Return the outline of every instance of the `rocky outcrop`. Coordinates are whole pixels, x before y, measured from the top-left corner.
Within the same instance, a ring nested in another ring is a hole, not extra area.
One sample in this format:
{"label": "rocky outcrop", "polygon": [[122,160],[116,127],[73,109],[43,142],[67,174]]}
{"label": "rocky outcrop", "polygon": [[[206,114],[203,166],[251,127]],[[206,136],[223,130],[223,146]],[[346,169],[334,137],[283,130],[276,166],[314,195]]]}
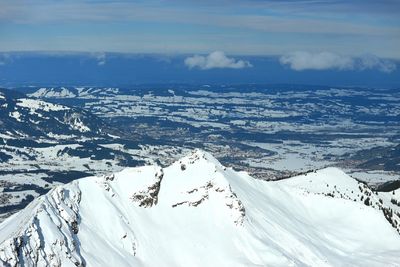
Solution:
{"label": "rocky outcrop", "polygon": [[158,194],[160,190],[162,180],[164,175],[163,170],[161,167],[155,174],[151,184],[145,189],[140,191],[133,194],[131,198],[134,202],[138,203],[139,208],[140,207],[149,208],[158,203]]}

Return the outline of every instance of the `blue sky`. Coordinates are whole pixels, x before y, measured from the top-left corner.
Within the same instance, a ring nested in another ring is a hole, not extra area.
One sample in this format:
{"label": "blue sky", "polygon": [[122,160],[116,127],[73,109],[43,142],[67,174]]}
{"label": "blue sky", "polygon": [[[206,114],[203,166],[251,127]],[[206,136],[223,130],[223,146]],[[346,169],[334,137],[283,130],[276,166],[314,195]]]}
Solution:
{"label": "blue sky", "polygon": [[92,1],[61,0],[53,1],[38,0],[34,1],[0,0],[0,51],[71,51],[141,53],[186,54],[202,53],[207,54],[213,51],[222,51],[230,55],[284,55],[301,51],[312,53],[328,52],[337,55],[356,57],[371,55],[381,58],[400,59],[400,1],[392,0],[369,1],[371,0],[343,1],[308,0],[299,1],[225,0],[180,1],[176,0],[113,1],[96,0]]}
{"label": "blue sky", "polygon": [[181,55],[98,53],[10,53],[0,54],[0,87],[35,85],[40,86],[56,86],[75,85],[98,86],[134,86],[138,84],[232,84],[296,84],[338,86],[357,86],[383,88],[400,88],[400,69],[395,67],[394,63],[374,57],[358,58],[338,55],[326,52],[322,53],[297,52],[286,56],[242,56],[225,54],[221,51],[217,51],[204,55]]}
{"label": "blue sky", "polygon": [[355,86],[400,87],[400,0],[280,0],[154,0],[120,1],[96,0],[85,1],[71,0],[0,0],[0,85],[40,83],[63,84],[121,84],[178,82],[187,83],[292,83]]}

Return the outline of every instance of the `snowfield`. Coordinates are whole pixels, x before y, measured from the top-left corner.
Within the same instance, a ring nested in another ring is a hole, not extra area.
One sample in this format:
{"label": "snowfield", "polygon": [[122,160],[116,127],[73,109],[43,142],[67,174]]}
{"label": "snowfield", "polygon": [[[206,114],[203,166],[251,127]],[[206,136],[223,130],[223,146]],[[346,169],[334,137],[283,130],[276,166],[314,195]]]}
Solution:
{"label": "snowfield", "polygon": [[83,178],[52,189],[49,193],[38,198],[23,210],[9,218],[0,225],[0,263],[5,266],[319,266],[400,266],[400,237],[398,228],[400,207],[392,201],[400,201],[400,190],[386,193],[376,193],[336,168],[329,168],[280,181],[270,182],[254,179],[244,172],[237,172],[223,166],[210,154],[198,150],[167,167],[149,166],[126,169],[113,175]]}
{"label": "snowfield", "polygon": [[58,111],[69,110],[69,108],[64,106],[34,99],[22,98],[20,99],[19,99],[16,105],[22,107],[31,109],[31,113],[33,114],[37,110],[42,110],[46,112],[53,111]]}

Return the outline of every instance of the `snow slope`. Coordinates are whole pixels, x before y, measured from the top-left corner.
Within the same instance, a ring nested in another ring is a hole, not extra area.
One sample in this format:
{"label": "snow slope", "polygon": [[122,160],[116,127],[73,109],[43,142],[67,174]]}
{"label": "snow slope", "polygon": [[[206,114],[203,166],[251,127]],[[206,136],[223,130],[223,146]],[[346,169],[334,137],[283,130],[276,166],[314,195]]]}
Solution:
{"label": "snow slope", "polygon": [[[338,169],[330,168],[285,180],[274,182],[267,182],[254,179],[245,173],[226,168],[208,153],[197,151],[165,168],[150,166],[126,169],[114,175],[84,178],[56,188],[35,200],[25,209],[0,224],[0,258],[3,266],[216,266],[400,266],[400,237],[395,226],[389,223],[382,211],[390,208],[392,221],[399,221],[397,205],[391,206],[390,198],[400,200],[400,191],[377,195]],[[362,195],[371,199],[367,204],[357,198]]]}

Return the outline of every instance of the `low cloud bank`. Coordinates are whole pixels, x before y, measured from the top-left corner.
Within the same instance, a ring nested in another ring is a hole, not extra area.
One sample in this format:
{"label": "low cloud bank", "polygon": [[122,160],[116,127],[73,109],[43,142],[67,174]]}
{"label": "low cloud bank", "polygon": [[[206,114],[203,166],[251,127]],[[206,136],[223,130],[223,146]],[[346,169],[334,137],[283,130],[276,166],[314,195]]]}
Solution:
{"label": "low cloud bank", "polygon": [[224,52],[220,51],[215,51],[206,56],[195,55],[190,57],[187,57],[184,61],[185,65],[190,69],[197,68],[203,70],[218,68],[222,68],[241,69],[245,68],[252,67],[252,65],[249,61],[241,60],[235,60],[237,59],[227,57]]}
{"label": "low cloud bank", "polygon": [[92,53],[91,56],[92,57],[97,61],[97,65],[100,66],[101,66],[105,65],[107,61],[107,57],[105,53],[101,52],[97,52],[99,53]]}
{"label": "low cloud bank", "polygon": [[357,57],[346,56],[328,52],[313,53],[302,51],[296,52],[281,56],[279,60],[282,65],[288,65],[292,69],[297,71],[308,70],[327,70],[331,69],[342,70],[362,70],[375,69],[387,73],[393,72],[396,68],[396,64],[388,60],[381,59],[373,55],[368,55]]}

